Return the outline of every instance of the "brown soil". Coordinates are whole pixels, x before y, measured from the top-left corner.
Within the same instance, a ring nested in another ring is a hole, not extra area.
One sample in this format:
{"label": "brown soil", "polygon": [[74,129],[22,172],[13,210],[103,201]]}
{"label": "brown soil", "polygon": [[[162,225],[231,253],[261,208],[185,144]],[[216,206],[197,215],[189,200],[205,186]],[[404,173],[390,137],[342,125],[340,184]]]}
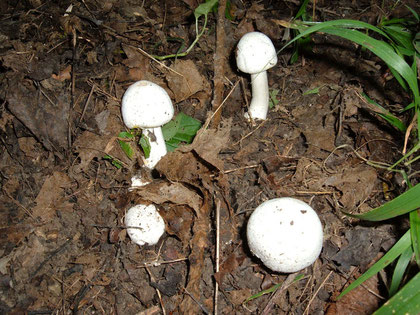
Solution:
{"label": "brown soil", "polygon": [[[376,276],[337,303],[335,298],[347,284],[361,274],[389,248],[407,228],[407,221],[367,224],[345,216],[341,211],[367,212],[406,190],[400,177],[366,164],[367,160],[391,163],[400,158],[405,137],[372,112],[360,94],[365,93],[395,113],[409,103],[408,97],[389,76],[387,69],[379,59],[351,44],[320,34],[313,36],[313,49],[300,56],[297,63],[289,64],[292,48],[281,52],[277,66],[268,72],[270,89],[277,90],[278,104],[270,109],[267,121],[251,124],[242,117],[251,96],[248,76],[236,71],[233,48],[245,32],[256,30],[266,33],[279,50],[289,37],[279,21],[290,20],[299,8],[299,1],[230,1],[232,21],[209,14],[208,30],[186,57],[157,62],[149,56],[176,53],[182,41],[187,48],[195,37],[194,10],[198,5],[196,0],[158,1],[83,1],[9,0],[0,2],[0,176],[1,184],[0,313],[67,314],[71,313],[136,314],[194,314],[214,312],[215,279],[218,283],[217,308],[219,314],[269,313],[274,314],[369,314],[385,301],[387,273]],[[286,280],[288,275],[268,271],[248,250],[244,233],[247,220],[253,209],[265,200],[284,196],[294,197],[309,203],[318,213],[324,228],[324,246],[320,257],[313,265],[298,273],[301,278],[276,292],[262,295],[244,303],[251,296]],[[129,193],[130,179],[141,167],[140,150],[133,161],[127,158],[118,144],[117,135],[125,129],[121,119],[120,102],[125,89],[136,80],[150,80],[165,88],[173,101],[177,112],[182,111],[209,126],[201,129],[193,142],[165,156],[152,174],[153,183]],[[419,10],[417,1],[403,1],[393,8],[394,1],[317,1],[313,11],[316,21],[350,18],[374,23],[385,14],[402,17],[409,15],[404,3]],[[166,233],[157,245],[140,247],[130,242],[123,224],[124,212],[139,200],[158,205],[167,227]],[[216,233],[220,235],[220,262],[216,273]],[[120,160],[123,168],[116,168],[106,156]],[[318,88],[317,93],[304,93]],[[215,223],[220,214],[220,227]],[[65,14],[71,3],[72,11]]]}

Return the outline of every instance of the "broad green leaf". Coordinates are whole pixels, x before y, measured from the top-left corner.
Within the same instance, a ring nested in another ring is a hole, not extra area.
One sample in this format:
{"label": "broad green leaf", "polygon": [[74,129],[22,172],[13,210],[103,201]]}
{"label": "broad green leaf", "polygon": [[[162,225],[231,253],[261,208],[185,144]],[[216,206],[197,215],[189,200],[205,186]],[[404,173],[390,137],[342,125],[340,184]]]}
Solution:
{"label": "broad green leaf", "polygon": [[123,140],[118,140],[120,146],[123,151],[127,156],[131,160],[134,154],[134,151],[129,142],[121,141]]}
{"label": "broad green leaf", "polygon": [[118,138],[131,139],[133,139],[135,137],[133,133],[129,132],[121,132],[118,134]]}
{"label": "broad green leaf", "polygon": [[147,137],[142,134],[139,142],[140,146],[141,146],[144,153],[146,159],[150,157],[150,153],[151,149],[150,143]]}
{"label": "broad green leaf", "polygon": [[169,122],[162,127],[162,131],[167,147],[168,151],[172,151],[178,147],[181,142],[187,143],[191,143],[198,130],[201,128],[201,122],[181,112],[175,117],[175,119]]}
{"label": "broad green leaf", "polygon": [[411,315],[419,314],[420,306],[420,271],[397,293],[381,307],[377,311],[372,314],[376,315],[380,315],[397,314]]}
{"label": "broad green leaf", "polygon": [[410,233],[408,230],[389,251],[379,260],[371,267],[357,279],[348,286],[336,299],[339,299],[352,290],[360,285],[383,269],[391,263],[398,257],[408,248],[411,246],[411,238]]}
{"label": "broad green leaf", "polygon": [[392,200],[379,207],[372,210],[364,214],[357,215],[346,213],[346,215],[364,220],[373,221],[380,221],[385,220],[401,215],[405,214],[418,208],[420,208],[420,184],[418,184],[411,188],[404,193]]}
{"label": "broad green leaf", "polygon": [[400,256],[394,269],[391,284],[389,290],[389,296],[393,296],[398,290],[400,286],[403,277],[413,254],[413,250],[411,246],[409,246]]}
{"label": "broad green leaf", "polygon": [[204,15],[206,16],[212,11],[213,7],[217,5],[218,4],[218,0],[207,0],[207,1],[201,4],[195,9],[194,14],[194,15],[197,20],[200,16]]}

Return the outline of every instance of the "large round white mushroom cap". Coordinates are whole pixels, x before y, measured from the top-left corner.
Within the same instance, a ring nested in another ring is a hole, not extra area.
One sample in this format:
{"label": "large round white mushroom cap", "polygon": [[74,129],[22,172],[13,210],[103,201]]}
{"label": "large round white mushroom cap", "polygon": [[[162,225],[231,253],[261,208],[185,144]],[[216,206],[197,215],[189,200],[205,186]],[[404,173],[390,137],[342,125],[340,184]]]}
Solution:
{"label": "large round white mushroom cap", "polygon": [[236,60],[238,68],[244,73],[253,74],[268,70],[277,64],[277,55],[274,46],[269,37],[262,33],[258,32],[251,32],[244,35],[240,40],[237,46],[236,53]]}
{"label": "large round white mushroom cap", "polygon": [[317,258],[321,252],[323,241],[323,232],[321,223],[317,214],[309,205],[302,201],[292,198],[285,197],[268,200],[257,207],[250,217],[247,227],[247,237],[250,250],[269,268],[274,271],[289,273],[295,272],[311,265]]}
{"label": "large round white mushroom cap", "polygon": [[145,205],[139,204],[129,209],[126,214],[125,219],[125,225],[128,227],[136,227],[134,228],[127,228],[127,232],[132,241],[139,245],[149,244],[147,245],[155,245],[163,234],[165,230],[165,224],[163,219],[159,213],[154,205]]}
{"label": "large round white mushroom cap", "polygon": [[129,129],[136,128],[154,128],[162,126],[171,120],[174,114],[174,110],[171,99],[165,90],[158,85],[149,81],[143,80],[133,83],[126,91],[122,99],[122,105],[121,110],[124,123]]}

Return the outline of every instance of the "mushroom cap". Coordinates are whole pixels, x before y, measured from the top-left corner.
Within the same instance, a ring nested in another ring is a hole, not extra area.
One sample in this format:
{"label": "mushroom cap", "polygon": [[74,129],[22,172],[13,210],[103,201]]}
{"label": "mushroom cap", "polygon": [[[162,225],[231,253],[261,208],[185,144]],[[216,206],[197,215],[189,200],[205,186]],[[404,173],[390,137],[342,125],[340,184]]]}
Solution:
{"label": "mushroom cap", "polygon": [[127,89],[123,96],[121,110],[124,123],[129,129],[136,128],[154,128],[159,127],[170,121],[174,114],[174,110],[171,99],[163,88],[156,84],[146,80],[142,80],[134,83]]}
{"label": "mushroom cap", "polygon": [[236,60],[238,68],[244,73],[255,74],[272,68],[277,62],[277,56],[275,48],[269,37],[262,33],[258,32],[251,32],[244,35],[240,40],[237,46],[236,53]]}
{"label": "mushroom cap", "polygon": [[298,271],[312,264],[317,258],[321,252],[323,240],[323,232],[321,223],[316,213],[309,205],[302,201],[292,198],[285,197],[268,200],[257,207],[250,217],[247,227],[247,237],[250,250],[255,255],[269,268],[274,271],[281,272],[290,273]]}
{"label": "mushroom cap", "polygon": [[150,245],[155,245],[163,234],[165,230],[165,224],[163,218],[162,218],[154,205],[146,205],[140,204],[133,207],[128,210],[125,216],[125,225],[129,227],[137,227],[135,228],[127,228],[127,232],[131,240],[135,243],[139,245],[149,244]]}

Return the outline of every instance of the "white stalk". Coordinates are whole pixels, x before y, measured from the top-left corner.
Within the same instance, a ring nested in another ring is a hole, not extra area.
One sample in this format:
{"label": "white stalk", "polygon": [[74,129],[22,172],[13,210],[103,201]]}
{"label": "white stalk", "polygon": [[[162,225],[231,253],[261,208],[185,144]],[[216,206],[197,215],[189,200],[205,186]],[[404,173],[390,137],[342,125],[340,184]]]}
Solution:
{"label": "white stalk", "polygon": [[269,105],[269,94],[267,72],[265,71],[255,74],[251,74],[252,98],[249,109],[248,115],[253,119],[259,119],[264,120],[267,118],[267,114]]}
{"label": "white stalk", "polygon": [[152,170],[162,157],[166,155],[167,151],[166,146],[161,128],[160,126],[155,128],[144,128],[143,131],[144,136],[146,137],[150,145],[150,153],[149,157],[144,160],[145,166]]}

